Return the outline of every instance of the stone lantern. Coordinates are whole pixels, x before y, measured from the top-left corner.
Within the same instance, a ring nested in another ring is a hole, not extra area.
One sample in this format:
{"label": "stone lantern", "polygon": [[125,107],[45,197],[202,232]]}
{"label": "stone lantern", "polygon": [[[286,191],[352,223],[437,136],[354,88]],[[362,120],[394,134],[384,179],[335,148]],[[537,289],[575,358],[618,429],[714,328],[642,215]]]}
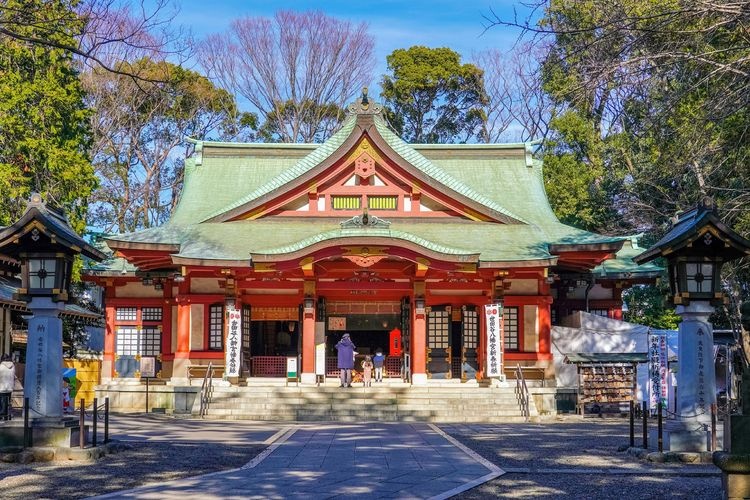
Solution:
{"label": "stone lantern", "polygon": [[28,338],[24,386],[24,396],[29,399],[31,419],[59,419],[62,415],[62,322],[58,315],[63,311],[67,300],[74,258],[78,253],[98,261],[103,260],[106,256],[83,240],[70,226],[64,215],[46,206],[39,194],[34,193],[27,205],[26,211],[18,221],[0,231],[0,252],[20,262],[22,283],[16,297],[27,302],[32,315],[28,323]]}
{"label": "stone lantern", "polygon": [[678,341],[678,370],[677,411],[680,421],[684,424],[681,429],[669,434],[669,448],[673,451],[707,451],[707,434],[704,430],[711,421],[711,405],[716,402],[716,395],[713,352],[713,330],[709,318],[715,306],[723,303],[725,298],[721,288],[720,275],[722,264],[750,254],[750,242],[722,223],[716,215],[712,202],[707,199],[698,207],[681,215],[675,220],[669,232],[657,243],[634,259],[635,263],[642,264],[660,257],[667,259],[672,301],[681,320]]}

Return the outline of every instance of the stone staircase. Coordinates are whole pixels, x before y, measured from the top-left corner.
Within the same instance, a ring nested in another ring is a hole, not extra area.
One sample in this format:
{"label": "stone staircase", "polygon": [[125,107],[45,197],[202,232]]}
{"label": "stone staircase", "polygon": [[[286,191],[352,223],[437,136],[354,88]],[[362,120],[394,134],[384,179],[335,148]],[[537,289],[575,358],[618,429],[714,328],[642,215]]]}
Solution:
{"label": "stone staircase", "polygon": [[[340,388],[337,383],[318,386],[287,386],[282,383],[253,383],[245,387],[214,387],[207,414],[208,418],[235,420],[280,421],[336,421],[347,422],[384,421],[452,423],[465,422],[482,423],[525,422],[516,397],[514,387],[481,387],[477,385],[431,381],[427,386],[412,386],[398,382],[375,384],[367,389],[358,384],[351,388]],[[532,399],[529,410],[531,420],[538,420],[538,413]],[[193,407],[193,415],[199,414],[199,407]]]}

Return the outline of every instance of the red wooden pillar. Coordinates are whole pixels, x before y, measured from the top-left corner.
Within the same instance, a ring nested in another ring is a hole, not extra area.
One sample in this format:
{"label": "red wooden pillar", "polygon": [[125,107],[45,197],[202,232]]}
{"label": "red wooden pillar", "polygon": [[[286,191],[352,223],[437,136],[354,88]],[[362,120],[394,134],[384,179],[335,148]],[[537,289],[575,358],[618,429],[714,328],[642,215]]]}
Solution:
{"label": "red wooden pillar", "polygon": [[315,317],[316,309],[313,305],[312,309],[305,307],[303,313],[302,332],[302,351],[301,355],[302,359],[301,376],[301,383],[312,384],[316,383],[315,366]]}
{"label": "red wooden pillar", "polygon": [[426,384],[427,380],[426,367],[426,313],[424,309],[420,310],[416,308],[416,301],[412,301],[415,305],[414,312],[414,320],[411,337],[411,376],[412,384],[417,385]]}
{"label": "red wooden pillar", "polygon": [[187,279],[185,283],[180,283],[178,293],[176,300],[177,304],[177,338],[172,377],[179,379],[188,379],[188,373],[190,342],[191,304],[187,295],[189,291],[189,283]]}
{"label": "red wooden pillar", "polygon": [[609,313],[611,318],[622,321],[623,317],[622,304],[622,289],[618,282],[615,286],[613,290],[613,299],[617,304],[611,309]]}
{"label": "red wooden pillar", "polygon": [[539,353],[549,354],[551,347],[551,316],[550,309],[552,301],[552,297],[542,297],[538,304],[538,315],[539,333],[537,349]]}
{"label": "red wooden pillar", "polygon": [[[109,381],[114,377],[115,339],[116,332],[115,327],[115,307],[111,306],[106,306],[105,311],[106,324],[105,329],[104,347],[101,376],[103,384]],[[108,286],[106,289],[106,297],[114,297],[114,286]]]}
{"label": "red wooden pillar", "polygon": [[172,306],[173,302],[172,297],[172,286],[170,281],[164,288],[164,303],[162,317],[162,334],[161,341],[162,339],[161,351],[162,355],[168,355],[172,353],[172,336],[174,332],[172,330]]}

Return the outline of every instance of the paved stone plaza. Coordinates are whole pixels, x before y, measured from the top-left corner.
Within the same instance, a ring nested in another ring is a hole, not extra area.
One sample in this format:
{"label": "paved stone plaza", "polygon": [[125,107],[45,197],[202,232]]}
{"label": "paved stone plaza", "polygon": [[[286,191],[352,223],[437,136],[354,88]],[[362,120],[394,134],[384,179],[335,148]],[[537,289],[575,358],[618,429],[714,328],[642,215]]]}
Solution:
{"label": "paved stone plaza", "polygon": [[563,498],[721,498],[719,471],[713,465],[655,464],[641,461],[616,449],[627,443],[627,421],[581,421],[578,417],[540,424],[489,424],[435,425],[418,423],[297,424],[182,420],[165,417],[132,415],[113,418],[112,435],[123,442],[125,450],[92,464],[55,463],[39,464],[0,464],[0,486],[4,498],[81,498],[105,494],[104,498],[176,498],[190,495],[205,498],[347,498],[364,495],[379,498]]}

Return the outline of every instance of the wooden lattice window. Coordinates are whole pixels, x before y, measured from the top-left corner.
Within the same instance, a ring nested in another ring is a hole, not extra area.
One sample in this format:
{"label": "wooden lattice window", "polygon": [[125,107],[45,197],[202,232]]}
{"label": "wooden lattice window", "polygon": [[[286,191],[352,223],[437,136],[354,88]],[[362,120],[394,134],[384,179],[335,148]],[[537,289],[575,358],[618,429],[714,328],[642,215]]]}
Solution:
{"label": "wooden lattice window", "polygon": [[443,311],[431,310],[428,316],[428,348],[449,348],[450,326],[450,313]]}
{"label": "wooden lattice window", "polygon": [[208,344],[209,350],[223,350],[224,328],[224,310],[222,304],[214,304],[209,307],[209,340]]}
{"label": "wooden lattice window", "polygon": [[140,354],[146,356],[158,356],[161,352],[161,329],[149,327],[141,329],[141,343],[140,341],[141,350]]}
{"label": "wooden lattice window", "polygon": [[361,196],[331,196],[332,210],[359,210],[361,207]]}
{"label": "wooden lattice window", "polygon": [[134,356],[140,354],[139,343],[139,332],[137,328],[133,327],[118,327],[117,330],[115,351],[117,355],[130,356]]}
{"label": "wooden lattice window", "polygon": [[137,321],[137,307],[118,307],[116,310],[116,321]]}
{"label": "wooden lattice window", "polygon": [[476,349],[478,340],[478,314],[476,310],[463,309],[463,347],[467,349]]}
{"label": "wooden lattice window", "polygon": [[368,209],[373,210],[396,210],[398,207],[398,196],[368,196]]}
{"label": "wooden lattice window", "polygon": [[606,309],[591,309],[590,308],[589,313],[594,315],[607,318],[608,316],[608,310]]}
{"label": "wooden lattice window", "polygon": [[242,338],[242,348],[245,353],[249,353],[251,345],[251,307],[246,304],[242,306],[242,316],[241,320]]}
{"label": "wooden lattice window", "polygon": [[163,312],[161,307],[142,307],[142,321],[146,322],[147,321],[161,321]]}
{"label": "wooden lattice window", "polygon": [[517,351],[519,348],[519,307],[504,307],[503,311],[504,323],[504,349]]}

